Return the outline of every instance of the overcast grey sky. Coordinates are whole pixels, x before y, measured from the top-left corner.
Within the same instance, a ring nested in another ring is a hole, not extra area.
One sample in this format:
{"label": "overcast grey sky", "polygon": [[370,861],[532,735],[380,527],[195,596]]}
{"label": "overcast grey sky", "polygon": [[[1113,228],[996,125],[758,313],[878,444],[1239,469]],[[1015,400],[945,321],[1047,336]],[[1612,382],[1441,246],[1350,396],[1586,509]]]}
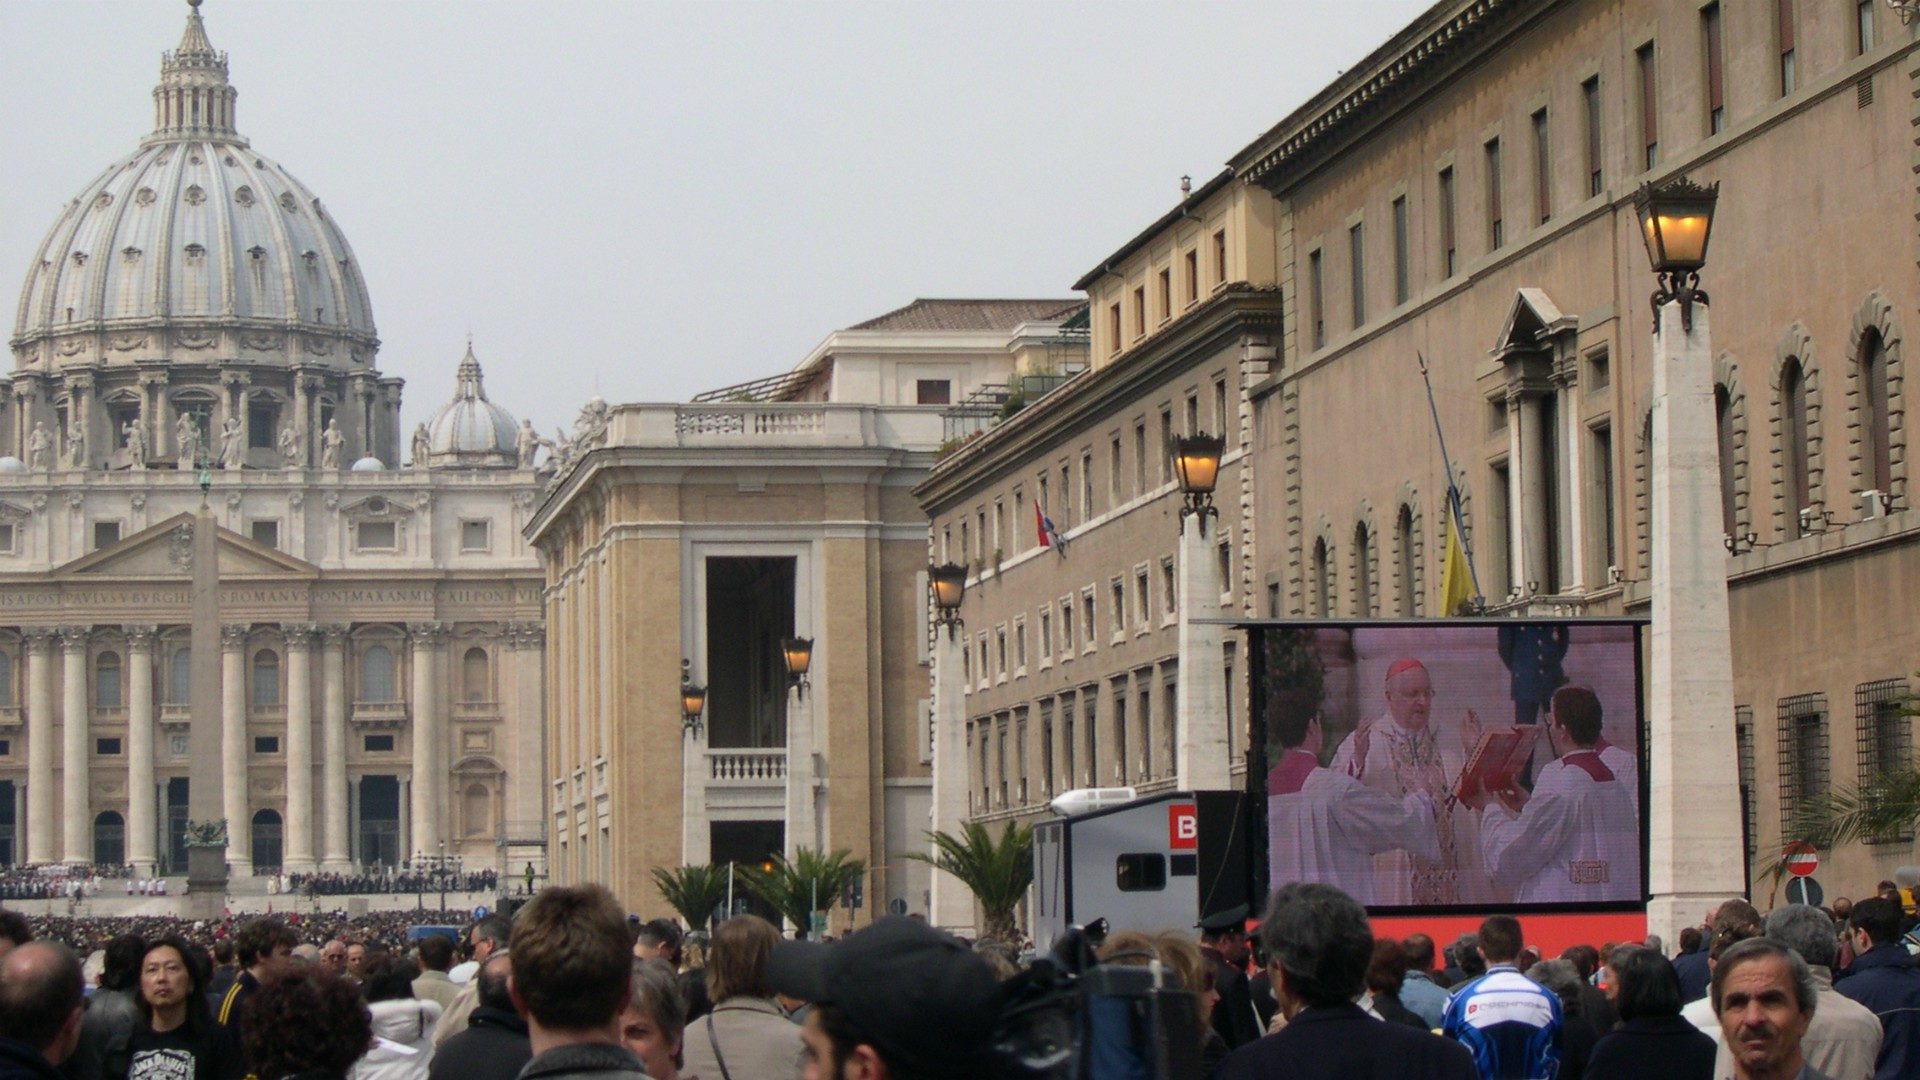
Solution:
{"label": "overcast grey sky", "polygon": [[[595,391],[613,401],[668,400],[790,368],[830,332],[921,297],[1072,296],[1071,282],[1173,205],[1182,173],[1205,181],[1226,159],[1425,9],[1430,0],[1270,0],[1266,4],[826,3],[397,2],[208,0],[203,10],[214,47],[228,51],[241,133],[320,195],[350,239],[369,283],[385,372],[407,378],[407,429],[446,399],[469,330],[493,399],[551,431]],[[177,0],[0,0],[0,61],[9,77],[0,115],[0,284],[10,311],[34,251],[62,205],[148,131],[160,53],[178,42],[187,7]]]}

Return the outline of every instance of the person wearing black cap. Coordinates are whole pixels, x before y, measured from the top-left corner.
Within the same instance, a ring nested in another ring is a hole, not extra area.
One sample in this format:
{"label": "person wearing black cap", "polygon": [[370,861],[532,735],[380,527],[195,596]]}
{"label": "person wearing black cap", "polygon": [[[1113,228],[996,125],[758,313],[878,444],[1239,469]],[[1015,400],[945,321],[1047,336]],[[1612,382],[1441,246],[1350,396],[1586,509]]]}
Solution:
{"label": "person wearing black cap", "polygon": [[1231,1050],[1260,1038],[1261,1030],[1257,1025],[1258,1015],[1254,1008],[1248,979],[1243,969],[1250,950],[1245,924],[1249,911],[1245,903],[1204,917],[1197,925],[1201,932],[1201,952],[1215,968],[1215,988],[1219,995],[1212,1014],[1212,1025]]}
{"label": "person wearing black cap", "polygon": [[1381,1023],[1354,1004],[1364,989],[1364,977],[1373,952],[1373,935],[1364,910],[1352,897],[1329,885],[1294,882],[1275,891],[1259,933],[1269,956],[1268,969],[1287,1024],[1282,1031],[1234,1051],[1215,1072],[1212,1080],[1258,1080],[1278,1076],[1348,1080],[1394,1080],[1415,1076],[1426,1080],[1476,1080],[1473,1056],[1461,1045],[1406,1025]]}
{"label": "person wearing black cap", "polygon": [[918,920],[902,916],[888,916],[834,944],[782,940],[774,950],[767,972],[776,992],[811,1002],[802,1031],[808,1054],[807,1077],[823,1080],[970,1080],[987,1074],[985,1059],[1000,1008],[1002,992],[987,963],[957,939]]}

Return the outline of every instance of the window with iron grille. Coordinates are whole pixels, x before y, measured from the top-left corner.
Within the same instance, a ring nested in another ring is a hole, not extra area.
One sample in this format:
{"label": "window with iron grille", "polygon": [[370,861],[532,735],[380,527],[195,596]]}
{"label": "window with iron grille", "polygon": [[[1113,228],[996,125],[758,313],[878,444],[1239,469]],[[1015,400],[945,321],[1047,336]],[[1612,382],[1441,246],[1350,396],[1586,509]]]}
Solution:
{"label": "window with iron grille", "polygon": [[[1858,781],[1862,791],[1871,788],[1913,768],[1912,738],[1913,718],[1906,712],[1911,701],[1907,680],[1899,678],[1874,681],[1858,685],[1855,692]],[[1868,840],[1872,843],[1911,842],[1915,836],[1911,828],[1874,834]]]}
{"label": "window with iron grille", "polygon": [[1739,783],[1744,819],[1744,838],[1748,861],[1752,860],[1757,856],[1758,824],[1755,783],[1756,779],[1756,765],[1753,712],[1751,706],[1735,706],[1737,756]]}
{"label": "window with iron grille", "polygon": [[1823,692],[1782,697],[1777,704],[1779,732],[1777,746],[1780,786],[1782,835],[1791,833],[1794,817],[1808,800],[1826,793],[1829,779],[1829,739],[1826,698]]}

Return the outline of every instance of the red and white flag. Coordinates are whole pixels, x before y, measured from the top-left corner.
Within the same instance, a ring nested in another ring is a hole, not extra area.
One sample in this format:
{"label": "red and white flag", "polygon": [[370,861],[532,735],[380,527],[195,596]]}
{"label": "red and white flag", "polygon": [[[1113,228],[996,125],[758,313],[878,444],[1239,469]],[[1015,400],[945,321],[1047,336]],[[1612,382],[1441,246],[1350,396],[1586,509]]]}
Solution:
{"label": "red and white flag", "polygon": [[1040,503],[1036,500],[1034,504],[1037,543],[1040,547],[1053,549],[1064,557],[1067,542],[1059,533]]}

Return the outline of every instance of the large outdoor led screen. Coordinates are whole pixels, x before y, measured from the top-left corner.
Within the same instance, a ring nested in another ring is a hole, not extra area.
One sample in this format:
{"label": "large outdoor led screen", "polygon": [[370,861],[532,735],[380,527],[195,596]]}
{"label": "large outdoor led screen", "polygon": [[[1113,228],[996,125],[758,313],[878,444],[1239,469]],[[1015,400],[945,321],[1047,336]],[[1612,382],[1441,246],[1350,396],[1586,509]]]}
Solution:
{"label": "large outdoor led screen", "polygon": [[1250,761],[1248,783],[1256,806],[1264,804],[1269,887],[1305,880],[1336,885],[1373,909],[1504,908],[1544,905],[1638,905],[1644,901],[1637,624],[1571,620],[1540,622],[1484,620],[1411,624],[1269,625],[1255,629],[1257,713],[1264,723]]}

